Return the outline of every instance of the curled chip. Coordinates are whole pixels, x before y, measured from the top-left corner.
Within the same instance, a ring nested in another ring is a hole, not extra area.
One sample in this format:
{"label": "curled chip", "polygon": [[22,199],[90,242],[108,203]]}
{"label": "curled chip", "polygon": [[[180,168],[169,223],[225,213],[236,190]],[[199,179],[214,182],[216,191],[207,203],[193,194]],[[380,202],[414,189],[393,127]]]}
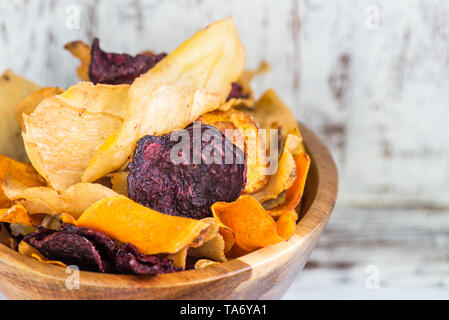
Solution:
{"label": "curled chip", "polygon": [[276,222],[268,214],[259,202],[252,197],[247,195],[241,195],[238,200],[231,203],[218,202],[213,204],[212,211],[215,218],[228,227],[234,232],[235,236],[236,245],[245,251],[250,252],[266,246],[272,244],[283,241],[276,231]]}
{"label": "curled chip", "polygon": [[91,58],[89,70],[89,76],[91,81],[96,84],[98,83],[109,84],[131,84],[135,78],[151,69],[155,65],[167,55],[163,53],[157,55],[151,54],[139,54],[134,57],[128,54],[108,53],[100,49],[99,44],[99,39],[95,38],[92,44],[91,51]]}
{"label": "curled chip", "polygon": [[187,246],[197,247],[201,245],[210,226],[209,224],[198,220],[172,216],[160,213],[136,203],[128,198],[120,195],[106,198],[98,201],[83,213],[76,223],[80,227],[84,227],[99,231],[119,241],[133,244],[140,252],[144,254],[175,253]]}
{"label": "curled chip", "polygon": [[[60,262],[67,265],[75,265],[79,266],[81,270],[106,272],[111,273],[123,273],[152,275],[171,272],[179,271],[179,269],[173,267],[172,262],[167,259],[161,259],[155,256],[141,254],[134,246],[128,243],[124,243],[120,244],[102,233],[90,229],[77,227],[69,224],[62,224],[59,231],[48,229],[40,226],[35,232],[24,237],[23,241],[39,251],[33,253],[43,260],[49,259]],[[29,248],[25,251],[30,252]]]}
{"label": "curled chip", "polygon": [[211,215],[210,206],[217,201],[231,202],[237,199],[244,189],[246,182],[246,157],[242,150],[235,146],[217,128],[207,125],[199,125],[195,124],[186,129],[159,136],[145,136],[138,141],[132,161],[129,165],[128,188],[129,197],[136,202],[160,212],[172,215],[200,219]]}

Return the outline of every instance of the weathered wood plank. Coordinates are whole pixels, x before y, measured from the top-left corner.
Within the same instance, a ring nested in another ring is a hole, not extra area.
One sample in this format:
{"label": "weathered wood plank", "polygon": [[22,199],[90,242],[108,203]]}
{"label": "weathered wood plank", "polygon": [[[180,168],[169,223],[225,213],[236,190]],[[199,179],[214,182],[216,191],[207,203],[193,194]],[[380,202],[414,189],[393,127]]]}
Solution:
{"label": "weathered wood plank", "polygon": [[[274,87],[293,110],[296,116],[310,125],[329,145],[338,163],[341,178],[340,201],[349,204],[419,204],[434,203],[449,207],[449,130],[445,127],[449,114],[449,45],[448,2],[420,0],[397,1],[379,0],[375,2],[348,0],[339,1],[307,0],[272,1],[266,0],[228,1],[219,5],[216,1],[200,0],[159,1],[155,0],[77,0],[47,0],[31,1],[13,0],[0,2],[0,70],[9,68],[43,85],[57,85],[65,87],[76,82],[75,68],[77,63],[62,47],[68,41],[78,39],[89,41],[95,36],[99,36],[104,49],[135,53],[148,48],[158,51],[170,51],[190,35],[214,20],[230,15],[234,16],[247,50],[247,65],[254,68],[263,58],[272,64],[272,73],[255,81],[256,92],[260,94],[265,88]],[[80,10],[79,29],[67,28],[67,22],[74,6]],[[379,26],[369,24],[377,21],[373,15],[378,15]]]}
{"label": "weathered wood plank", "polygon": [[[284,298],[319,298],[321,293],[321,298],[399,298],[403,297],[416,298],[449,298],[449,211],[430,209],[403,209],[385,210],[362,208],[352,208],[337,206],[317,246],[313,251],[306,267],[286,294]],[[377,272],[378,278],[378,288],[374,278]]]}

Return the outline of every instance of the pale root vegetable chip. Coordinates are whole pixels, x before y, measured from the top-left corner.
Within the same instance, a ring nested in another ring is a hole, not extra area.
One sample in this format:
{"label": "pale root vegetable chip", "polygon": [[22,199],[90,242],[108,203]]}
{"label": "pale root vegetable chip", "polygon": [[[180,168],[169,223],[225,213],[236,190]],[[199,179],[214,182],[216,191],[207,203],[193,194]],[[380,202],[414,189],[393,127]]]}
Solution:
{"label": "pale root vegetable chip", "polygon": [[[98,101],[90,104],[77,105],[85,99],[79,94],[68,96],[63,94],[51,97],[42,101],[30,115],[23,114],[25,130],[22,134],[29,159],[38,172],[43,176],[50,186],[59,191],[63,191],[72,185],[81,181],[81,176],[99,147],[106,141],[107,137],[118,129],[123,121],[120,117],[113,115],[111,111],[106,112],[98,106]],[[111,106],[112,99],[104,99],[99,101],[109,102],[109,111],[119,109]],[[86,109],[92,107],[92,112]],[[96,96],[92,93],[92,99]],[[70,100],[74,104],[69,104]]]}
{"label": "pale root vegetable chip", "polygon": [[142,254],[176,253],[183,248],[187,246],[192,247],[197,247],[202,244],[209,228],[210,224],[199,220],[167,215],[155,211],[139,204],[124,196],[120,195],[103,199],[98,201],[86,210],[77,221],[77,226],[89,228],[103,233],[114,239],[126,243],[132,243]]}
{"label": "pale root vegetable chip", "polygon": [[8,231],[5,223],[0,223],[0,244],[2,244],[14,250],[17,248],[17,242],[15,238],[11,235],[9,231]]}
{"label": "pale root vegetable chip", "polygon": [[22,131],[26,130],[25,129],[25,125],[23,119],[23,115],[26,114],[28,115],[32,113],[39,104],[41,102],[46,99],[63,92],[63,89],[56,87],[45,87],[33,92],[20,101],[20,102],[14,109],[14,113],[17,121]]}
{"label": "pale root vegetable chip", "polygon": [[49,260],[44,256],[36,249],[24,241],[21,241],[18,246],[18,251],[26,256],[31,257],[41,262],[49,264],[57,265],[63,267],[67,267],[67,265],[60,261],[55,261]]}
{"label": "pale root vegetable chip", "polygon": [[222,262],[226,261],[225,251],[226,247],[225,241],[223,237],[219,232],[220,228],[220,222],[214,218],[209,217],[200,220],[204,222],[211,224],[209,230],[207,234],[204,238],[204,243],[200,246],[196,248],[189,248],[188,255],[195,257],[213,259],[211,260]]}
{"label": "pale root vegetable chip", "polygon": [[296,219],[297,215],[295,210],[285,210],[279,217],[276,222],[276,230],[280,237],[287,241],[287,240],[291,238],[295,232],[296,228]]}
{"label": "pale root vegetable chip", "polygon": [[6,70],[0,77],[0,153],[6,156],[19,161],[26,161],[27,157],[20,134],[19,126],[15,119],[14,108],[18,105],[20,101],[31,93],[39,89],[40,87],[32,82],[15,74],[11,70]]}
{"label": "pale root vegetable chip", "polygon": [[275,199],[284,191],[291,187],[297,176],[294,156],[302,151],[302,139],[296,135],[293,134],[289,134],[286,139],[282,153],[278,163],[277,172],[269,177],[267,185],[261,190],[251,195],[253,197],[261,203],[270,199]]}
{"label": "pale root vegetable chip", "polygon": [[219,202],[214,203],[211,208],[215,218],[228,227],[234,232],[236,245],[246,251],[250,252],[269,245],[283,241],[283,239],[277,234],[276,227],[276,222],[268,214],[260,203],[252,197],[247,195],[242,195],[235,201],[231,203]]}
{"label": "pale root vegetable chip", "polygon": [[120,172],[115,172],[108,175],[111,179],[112,189],[119,194],[123,195],[128,196],[128,179],[129,171],[118,171]]}
{"label": "pale root vegetable chip", "polygon": [[209,266],[217,264],[218,262],[207,259],[199,259],[194,265],[194,269],[202,269]]}
{"label": "pale root vegetable chip", "polygon": [[173,262],[173,266],[176,267],[182,268],[184,270],[186,267],[186,261],[188,253],[188,247],[186,246],[178,251],[178,252],[173,254],[169,254],[166,258],[172,261]]}
{"label": "pale root vegetable chip", "polygon": [[266,153],[264,138],[259,133],[257,123],[245,112],[231,108],[226,111],[222,111],[218,110],[204,114],[197,121],[217,127],[225,136],[243,151],[244,151],[247,157],[247,182],[244,191],[246,193],[253,193],[261,189],[267,183],[268,179],[267,170],[268,162],[265,155]]}
{"label": "pale root vegetable chip", "polygon": [[42,215],[29,215],[25,208],[20,205],[15,205],[10,208],[4,209],[0,209],[0,222],[12,223],[25,224],[23,225],[37,226],[41,221],[43,217]]}
{"label": "pale root vegetable chip", "polygon": [[90,46],[86,44],[82,41],[73,41],[66,44],[64,48],[69,51],[72,55],[80,60],[80,64],[77,69],[77,74],[79,78],[85,81],[89,81],[89,69],[91,58],[91,50]]}
{"label": "pale root vegetable chip", "polygon": [[66,191],[59,193],[55,190],[49,187],[27,187],[10,178],[6,178],[3,182],[2,187],[5,194],[8,199],[14,202],[19,203],[25,208],[29,214],[44,213],[42,214],[56,215],[62,213],[67,213],[76,219],[88,208],[97,201],[107,197],[119,195],[111,189],[100,184],[90,183],[78,183],[69,187]]}
{"label": "pale root vegetable chip", "polygon": [[98,84],[94,84],[91,82],[84,81],[70,87],[62,93],[56,97],[57,100],[72,107],[87,111],[91,113],[104,113],[119,118],[123,120],[126,116],[129,110],[128,99],[128,93],[130,86],[125,84],[120,85]]}
{"label": "pale root vegetable chip", "polygon": [[2,155],[0,155],[0,208],[7,208],[12,205],[12,201],[6,196],[2,187],[3,182],[7,179],[12,179],[19,182],[21,185],[29,187],[41,186],[46,184],[33,167],[27,164],[19,162]]}
{"label": "pale root vegetable chip", "polygon": [[86,182],[94,181],[120,168],[130,157],[137,140],[146,135],[158,135],[168,133],[176,129],[182,129],[205,113],[216,109],[226,100],[231,88],[231,83],[237,80],[242,72],[245,58],[244,51],[232,18],[228,18],[216,22],[197,33],[167,56],[146,73],[142,75],[133,82],[129,91],[129,113],[120,129],[108,138],[106,142],[101,146],[82,176],[82,180]]}

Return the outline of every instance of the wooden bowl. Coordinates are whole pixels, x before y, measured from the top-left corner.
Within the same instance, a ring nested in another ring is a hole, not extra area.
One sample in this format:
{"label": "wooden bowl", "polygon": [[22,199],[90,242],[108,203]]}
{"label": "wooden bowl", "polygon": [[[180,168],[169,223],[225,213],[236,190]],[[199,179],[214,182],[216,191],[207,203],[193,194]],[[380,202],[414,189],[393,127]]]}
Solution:
{"label": "wooden bowl", "polygon": [[287,242],[269,246],[237,259],[202,269],[155,276],[140,276],[103,274],[83,271],[79,273],[79,289],[66,287],[66,281],[71,275],[64,268],[41,263],[0,244],[0,289],[7,298],[14,299],[280,299],[305,264],[312,249],[315,245],[328,220],[337,196],[338,178],[336,166],[329,152],[322,142],[305,126],[301,124],[301,132],[304,138],[306,148],[312,160],[295,235]]}

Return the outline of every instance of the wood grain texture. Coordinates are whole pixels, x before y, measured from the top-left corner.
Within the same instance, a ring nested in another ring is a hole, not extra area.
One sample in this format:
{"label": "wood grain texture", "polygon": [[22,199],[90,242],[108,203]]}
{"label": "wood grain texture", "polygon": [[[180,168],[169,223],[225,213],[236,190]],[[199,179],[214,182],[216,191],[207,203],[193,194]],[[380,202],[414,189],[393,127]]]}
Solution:
{"label": "wood grain texture", "polygon": [[[348,207],[337,204],[324,233],[315,247],[305,268],[294,282],[285,295],[285,299],[449,299],[449,228],[448,219],[449,211],[436,209],[403,208],[389,209]],[[378,288],[367,286],[370,275],[377,269],[379,278]]]}
{"label": "wood grain texture", "polygon": [[[388,1],[350,0],[333,1],[317,0],[232,0],[218,3],[214,0],[185,0],[169,1],[147,0],[12,0],[0,2],[0,71],[9,68],[43,85],[55,85],[66,87],[77,82],[75,71],[78,62],[61,48],[66,42],[79,39],[89,42],[95,36],[101,37],[101,46],[108,50],[136,53],[145,49],[169,52],[196,31],[215,20],[230,15],[234,17],[247,52],[247,67],[256,67],[261,60],[268,60],[272,66],[271,73],[255,81],[256,94],[260,94],[265,88],[273,87],[293,110],[297,118],[306,123],[325,141],[336,159],[341,175],[340,202],[351,205],[432,205],[449,207],[449,130],[445,127],[449,114],[449,31],[449,1],[427,0]],[[79,29],[66,28],[72,6],[78,7],[80,14]],[[378,25],[369,25],[377,13]]]}
{"label": "wood grain texture", "polygon": [[300,216],[295,235],[288,241],[263,248],[240,258],[199,270],[194,270],[157,276],[142,276],[116,275],[87,272],[80,272],[80,289],[67,289],[66,282],[68,275],[64,268],[41,263],[33,259],[20,254],[0,244],[0,290],[8,299],[274,299],[280,298],[291,284],[293,279],[304,266],[312,249],[315,245],[327,222],[336,200],[338,184],[338,177],[335,165],[327,149],[317,137],[303,125],[301,129],[307,150],[312,161],[301,208]]}

